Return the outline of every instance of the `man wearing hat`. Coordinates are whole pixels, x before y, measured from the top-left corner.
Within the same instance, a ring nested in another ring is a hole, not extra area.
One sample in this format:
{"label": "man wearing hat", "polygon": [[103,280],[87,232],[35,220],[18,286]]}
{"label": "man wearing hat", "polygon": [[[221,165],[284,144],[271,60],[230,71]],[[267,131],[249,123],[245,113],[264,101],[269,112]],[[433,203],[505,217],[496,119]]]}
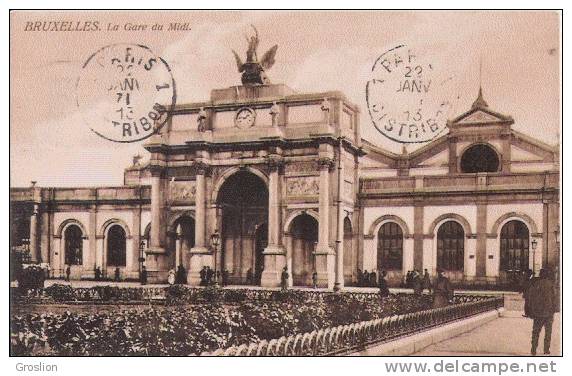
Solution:
{"label": "man wearing hat", "polygon": [[433,308],[440,308],[448,305],[453,295],[453,291],[449,279],[444,275],[444,271],[438,267],[437,274],[438,274],[433,287]]}

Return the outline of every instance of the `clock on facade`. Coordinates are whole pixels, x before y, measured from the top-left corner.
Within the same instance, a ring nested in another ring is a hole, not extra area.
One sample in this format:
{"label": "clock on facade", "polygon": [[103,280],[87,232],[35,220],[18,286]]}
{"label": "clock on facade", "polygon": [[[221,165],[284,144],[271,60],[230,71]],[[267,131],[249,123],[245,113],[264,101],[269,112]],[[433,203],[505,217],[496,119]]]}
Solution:
{"label": "clock on facade", "polygon": [[248,128],[253,126],[255,122],[256,114],[254,110],[251,108],[245,107],[238,110],[235,117],[235,125],[239,128]]}

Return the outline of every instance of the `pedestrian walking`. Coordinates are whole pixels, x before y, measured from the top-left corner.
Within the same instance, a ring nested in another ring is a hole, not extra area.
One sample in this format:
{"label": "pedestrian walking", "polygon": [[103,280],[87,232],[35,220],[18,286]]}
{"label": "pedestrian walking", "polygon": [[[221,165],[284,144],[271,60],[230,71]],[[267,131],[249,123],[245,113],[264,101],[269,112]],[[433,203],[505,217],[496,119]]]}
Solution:
{"label": "pedestrian walking", "polygon": [[370,286],[372,287],[376,287],[378,285],[377,274],[375,271],[372,271],[370,274],[369,278],[370,280]]}
{"label": "pedestrian walking", "polygon": [[379,280],[379,291],[380,297],[385,297],[389,296],[390,293],[388,287],[387,282],[385,278],[387,274],[388,273],[384,270],[383,269],[380,273]]}
{"label": "pedestrian walking", "polygon": [[65,281],[66,279],[66,281],[70,281],[71,269],[70,265],[67,265],[65,273],[66,273]]}
{"label": "pedestrian walking", "polygon": [[421,276],[421,275],[416,269],[412,277],[412,280],[414,295],[422,295],[423,289],[423,282]]}
{"label": "pedestrian walking", "polygon": [[318,280],[318,276],[316,271],[314,271],[312,275],[312,284],[314,289],[318,288],[317,287]]}
{"label": "pedestrian walking", "polygon": [[444,275],[443,269],[437,269],[437,277],[434,284],[433,291],[433,308],[439,308],[444,307],[448,305],[453,296],[453,290],[450,283],[449,279]]}
{"label": "pedestrian walking", "polygon": [[120,268],[118,267],[116,267],[114,273],[114,280],[115,282],[119,282],[120,280]]}
{"label": "pedestrian walking", "polygon": [[282,291],[286,291],[288,286],[288,280],[289,276],[287,267],[284,267],[282,272],[281,275],[281,287]]}
{"label": "pedestrian walking", "polygon": [[206,270],[206,277],[207,285],[212,285],[214,282],[214,272],[209,265],[208,267],[207,265]]}
{"label": "pedestrian walking", "polygon": [[431,279],[429,274],[428,269],[424,269],[423,284],[423,289],[427,289],[430,295],[432,292],[432,286]]}
{"label": "pedestrian walking", "polygon": [[176,276],[176,284],[186,284],[187,275],[186,270],[183,265],[180,264],[177,269]]}
{"label": "pedestrian walking", "polygon": [[364,270],[362,275],[363,285],[364,287],[368,287],[369,285],[369,272],[366,270]]}
{"label": "pedestrian walking", "polygon": [[531,269],[527,269],[523,274],[523,275],[520,288],[522,296],[524,300],[524,312],[523,316],[528,318],[529,306],[529,301],[527,296],[528,290],[531,284],[534,277],[534,274]]}
{"label": "pedestrian walking", "polygon": [[167,281],[169,285],[174,285],[176,282],[176,273],[174,269],[170,269],[168,273],[168,276]]}
{"label": "pedestrian walking", "polygon": [[533,323],[531,343],[531,355],[536,355],[540,332],[544,326],[544,354],[550,354],[550,347],[553,321],[556,310],[555,304],[556,300],[554,284],[551,271],[547,269],[541,269],[538,278],[533,278],[528,289],[526,294],[528,302],[528,316],[533,319]]}
{"label": "pedestrian walking", "polygon": [[222,277],[222,285],[225,286],[228,284],[229,277],[229,273],[228,270],[224,269],[223,268]]}
{"label": "pedestrian walking", "polygon": [[142,266],[141,275],[140,277],[141,281],[140,281],[142,285],[146,285],[147,283],[147,271],[145,266]]}
{"label": "pedestrian walking", "polygon": [[199,273],[200,279],[200,286],[206,286],[207,284],[207,266],[203,266]]}

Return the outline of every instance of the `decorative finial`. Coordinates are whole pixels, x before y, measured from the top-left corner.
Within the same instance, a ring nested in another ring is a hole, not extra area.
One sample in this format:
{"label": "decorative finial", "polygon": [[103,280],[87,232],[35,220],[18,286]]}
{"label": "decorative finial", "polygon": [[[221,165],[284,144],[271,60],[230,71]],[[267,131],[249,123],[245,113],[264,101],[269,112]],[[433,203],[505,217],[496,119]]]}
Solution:
{"label": "decorative finial", "polygon": [[133,166],[139,166],[140,163],[139,163],[142,158],[143,157],[139,154],[138,154],[134,156],[133,157]]}
{"label": "decorative finial", "polygon": [[243,85],[263,85],[271,83],[270,82],[264,71],[271,68],[275,62],[275,57],[278,45],[275,45],[265,53],[260,61],[258,61],[257,50],[259,43],[259,38],[257,29],[252,25],[251,25],[255,33],[253,36],[246,36],[248,47],[246,54],[246,62],[243,63],[237,52],[233,49],[232,51],[234,55],[239,73],[242,73],[241,80]]}
{"label": "decorative finial", "polygon": [[477,99],[473,102],[472,106],[473,110],[475,108],[487,108],[488,106],[487,102],[484,100],[482,92],[482,87],[479,87],[479,90]]}

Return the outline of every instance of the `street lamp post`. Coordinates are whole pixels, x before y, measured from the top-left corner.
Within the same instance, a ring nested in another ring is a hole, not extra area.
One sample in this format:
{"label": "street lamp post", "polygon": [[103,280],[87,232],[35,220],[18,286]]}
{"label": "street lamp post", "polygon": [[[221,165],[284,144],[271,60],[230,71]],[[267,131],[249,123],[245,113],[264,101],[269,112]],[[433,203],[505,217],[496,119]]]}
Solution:
{"label": "street lamp post", "polygon": [[533,264],[532,269],[534,275],[535,273],[536,255],[537,242],[538,243],[536,238],[534,238],[531,243],[532,248],[533,252]]}
{"label": "street lamp post", "polygon": [[143,263],[145,261],[144,254],[145,242],[146,241],[142,240],[139,245],[139,256],[138,260],[139,268],[139,281],[143,280],[142,279],[142,275]]}
{"label": "street lamp post", "polygon": [[212,248],[213,246],[214,254],[214,269],[215,285],[219,286],[218,285],[219,282],[217,276],[217,255],[218,247],[220,243],[220,236],[218,232],[218,229],[215,229],[214,233],[213,233],[210,238]]}

